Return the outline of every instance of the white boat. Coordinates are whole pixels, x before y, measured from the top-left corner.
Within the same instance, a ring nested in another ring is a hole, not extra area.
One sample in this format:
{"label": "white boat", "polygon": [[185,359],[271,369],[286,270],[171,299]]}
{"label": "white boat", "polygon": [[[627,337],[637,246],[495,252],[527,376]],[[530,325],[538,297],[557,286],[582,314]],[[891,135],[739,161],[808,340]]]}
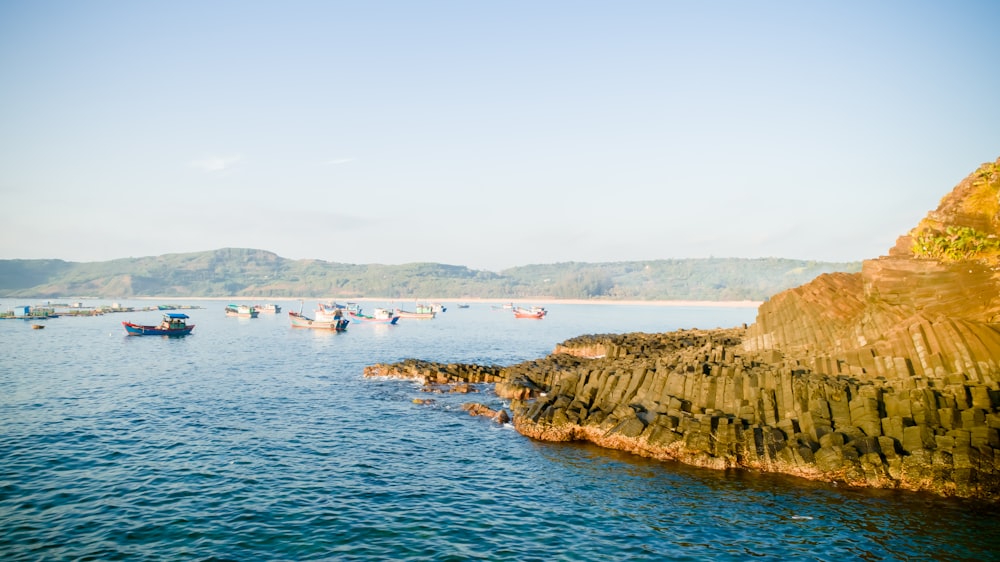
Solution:
{"label": "white boat", "polygon": [[345,331],[349,322],[346,318],[340,318],[329,321],[319,321],[307,317],[295,312],[289,312],[289,317],[292,327],[297,328],[306,328],[326,330],[331,330],[339,332]]}
{"label": "white boat", "polygon": [[226,306],[225,312],[227,316],[254,318],[258,317],[259,313],[255,308],[248,305],[242,305],[230,304]]}
{"label": "white boat", "polygon": [[384,308],[375,308],[371,315],[363,315],[352,311],[348,311],[351,318],[360,322],[369,323],[379,323],[396,324],[399,318],[394,312]]}

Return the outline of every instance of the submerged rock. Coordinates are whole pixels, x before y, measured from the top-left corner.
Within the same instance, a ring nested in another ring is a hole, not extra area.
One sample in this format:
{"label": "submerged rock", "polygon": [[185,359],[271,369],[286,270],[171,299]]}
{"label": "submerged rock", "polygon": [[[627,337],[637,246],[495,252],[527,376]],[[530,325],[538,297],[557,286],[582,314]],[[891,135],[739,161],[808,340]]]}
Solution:
{"label": "submerged rock", "polygon": [[495,410],[483,404],[475,403],[467,403],[462,406],[463,410],[467,411],[470,416],[480,416],[489,418],[500,424],[508,423],[510,420],[509,414],[503,409]]}

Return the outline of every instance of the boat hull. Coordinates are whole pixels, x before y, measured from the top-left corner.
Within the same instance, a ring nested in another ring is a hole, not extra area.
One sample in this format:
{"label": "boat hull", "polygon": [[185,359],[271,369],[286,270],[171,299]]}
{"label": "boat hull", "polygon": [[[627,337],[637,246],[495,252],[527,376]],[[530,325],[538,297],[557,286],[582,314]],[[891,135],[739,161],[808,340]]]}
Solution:
{"label": "boat hull", "polygon": [[432,319],[436,317],[436,312],[414,312],[396,309],[395,316],[401,318],[426,319]]}
{"label": "boat hull", "polygon": [[128,322],[122,322],[127,334],[131,336],[153,335],[164,336],[184,336],[190,334],[196,325],[188,325],[183,328],[171,329],[164,329],[156,326],[140,325]]}
{"label": "boat hull", "polygon": [[386,318],[361,315],[356,314],[352,312],[349,312],[350,317],[354,320],[364,323],[378,323],[395,325],[400,317],[395,315]]}
{"label": "boat hull", "polygon": [[514,317],[520,319],[543,319],[547,313],[546,309],[540,308],[525,309],[523,308],[514,308]]}
{"label": "boat hull", "polygon": [[245,305],[236,305],[232,304],[226,306],[225,311],[226,316],[230,317],[251,318],[258,318],[259,312],[256,308]]}
{"label": "boat hull", "polygon": [[288,312],[292,328],[307,328],[341,332],[346,330],[349,320],[342,318],[325,322],[314,320],[295,312]]}
{"label": "boat hull", "polygon": [[225,315],[229,317],[250,318],[256,318],[260,315],[256,310],[249,312],[233,312],[227,310]]}

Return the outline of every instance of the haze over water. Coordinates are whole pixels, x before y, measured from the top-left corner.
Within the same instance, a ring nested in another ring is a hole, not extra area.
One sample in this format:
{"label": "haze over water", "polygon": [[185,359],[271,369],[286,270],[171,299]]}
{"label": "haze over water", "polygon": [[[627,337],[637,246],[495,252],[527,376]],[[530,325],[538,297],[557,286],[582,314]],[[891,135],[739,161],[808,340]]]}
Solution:
{"label": "haze over water", "polygon": [[531,442],[508,427],[466,415],[460,404],[473,401],[503,406],[487,387],[468,395],[427,394],[412,382],[362,378],[365,365],[415,358],[437,361],[508,364],[545,356],[559,342],[581,334],[727,327],[754,321],[754,308],[552,305],[545,321],[517,320],[480,302],[461,310],[453,306],[433,320],[404,319],[395,327],[352,324],[343,334],[291,329],[285,311],[298,309],[298,302],[283,302],[284,312],[251,320],[224,317],[225,301],[196,301],[203,309],[187,311],[197,328],[188,338],[126,337],[120,323],[124,320],[155,323],[160,313],[148,312],[46,320],[44,330],[32,330],[26,321],[0,321],[0,436],[0,552],[5,560],[121,559],[276,560],[623,560],[627,559],[988,560],[998,558],[1000,517],[995,506],[912,493],[856,490],[776,475],[703,470],[579,444]]}

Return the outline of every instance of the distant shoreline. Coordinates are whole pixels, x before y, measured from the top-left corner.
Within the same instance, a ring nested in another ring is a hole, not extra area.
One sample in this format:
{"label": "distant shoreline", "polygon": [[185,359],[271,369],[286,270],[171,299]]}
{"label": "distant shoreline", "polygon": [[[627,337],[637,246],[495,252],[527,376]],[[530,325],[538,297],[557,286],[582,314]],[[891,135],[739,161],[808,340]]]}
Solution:
{"label": "distant shoreline", "polygon": [[334,298],[324,297],[307,297],[297,298],[287,297],[265,298],[234,296],[222,297],[131,297],[123,300],[171,300],[208,301],[228,300],[258,303],[269,302],[322,301],[327,302],[332,300],[344,302],[391,302],[408,303],[412,302],[470,304],[502,304],[511,303],[534,304],[562,304],[581,305],[586,304],[603,305],[650,306],[677,307],[717,307],[736,308],[740,307],[753,308],[759,307],[763,301],[710,301],[688,300],[620,300],[598,299],[563,299],[548,297],[532,297],[520,299],[498,298],[411,298],[401,299],[381,297]]}

